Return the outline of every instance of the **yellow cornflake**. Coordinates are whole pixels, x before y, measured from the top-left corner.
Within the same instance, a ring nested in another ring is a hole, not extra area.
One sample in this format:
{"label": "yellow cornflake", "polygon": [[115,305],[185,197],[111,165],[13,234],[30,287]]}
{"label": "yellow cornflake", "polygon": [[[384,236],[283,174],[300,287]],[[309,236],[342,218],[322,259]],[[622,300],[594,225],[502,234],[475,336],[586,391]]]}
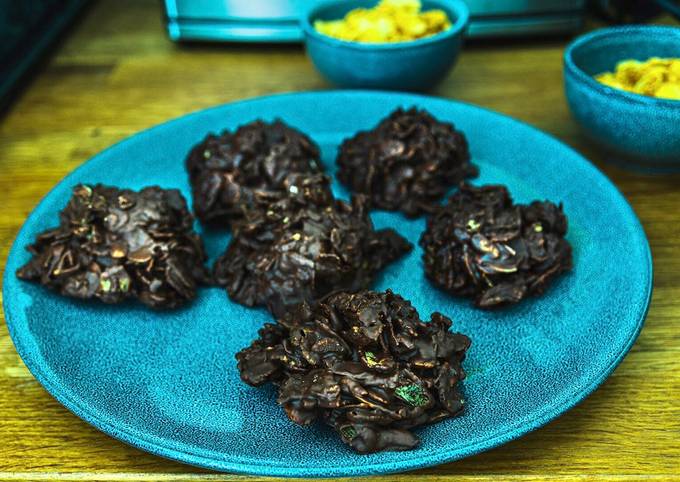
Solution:
{"label": "yellow cornflake", "polygon": [[367,43],[384,43],[409,41],[437,34],[451,27],[451,23],[446,13],[442,10],[429,10],[422,13],[420,0],[381,0],[376,7],[368,9],[360,8],[350,11],[343,19],[327,21],[316,20],[314,27],[319,33],[342,40]]}
{"label": "yellow cornflake", "polygon": [[653,57],[645,61],[625,60],[618,63],[614,72],[605,72],[595,76],[596,80],[605,85],[618,89],[633,93],[660,98],[680,100],[680,58],[663,58]]}

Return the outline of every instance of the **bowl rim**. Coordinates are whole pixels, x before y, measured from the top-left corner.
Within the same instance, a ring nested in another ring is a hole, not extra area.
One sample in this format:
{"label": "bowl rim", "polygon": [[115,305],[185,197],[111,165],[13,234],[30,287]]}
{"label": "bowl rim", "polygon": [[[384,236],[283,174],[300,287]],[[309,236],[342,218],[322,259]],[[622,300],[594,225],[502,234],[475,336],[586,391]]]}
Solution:
{"label": "bowl rim", "polygon": [[680,110],[680,100],[661,98],[632,93],[605,85],[599,82],[576,65],[573,56],[575,50],[584,45],[592,43],[603,38],[615,36],[621,37],[635,33],[660,33],[676,35],[680,42],[680,28],[672,26],[652,25],[628,25],[622,26],[601,28],[579,36],[570,43],[565,49],[563,57],[565,78],[567,74],[574,76],[578,81],[601,94],[616,98],[622,101],[642,105],[657,107],[664,107]]}
{"label": "bowl rim", "polygon": [[362,51],[392,51],[416,48],[436,43],[463,33],[468,25],[470,17],[469,9],[463,0],[426,0],[430,3],[436,4],[443,9],[449,10],[456,14],[456,19],[448,29],[430,36],[414,40],[395,42],[373,43],[342,40],[317,32],[310,20],[322,10],[334,5],[350,5],[357,0],[326,0],[303,12],[300,17],[299,23],[305,35],[305,40],[311,37],[322,42],[339,47]]}

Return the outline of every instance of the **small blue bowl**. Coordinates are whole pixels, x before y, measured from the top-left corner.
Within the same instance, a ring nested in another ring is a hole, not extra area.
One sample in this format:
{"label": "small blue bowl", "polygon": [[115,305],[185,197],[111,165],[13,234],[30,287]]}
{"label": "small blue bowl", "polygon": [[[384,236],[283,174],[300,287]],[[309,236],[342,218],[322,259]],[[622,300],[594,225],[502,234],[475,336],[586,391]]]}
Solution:
{"label": "small blue bowl", "polygon": [[340,40],[318,33],[313,25],[316,20],[333,20],[342,18],[350,11],[356,8],[370,8],[376,5],[377,0],[340,0],[321,4],[304,14],[301,19],[301,26],[304,33],[307,52],[318,71],[331,82],[342,87],[399,90],[427,90],[442,80],[456,61],[462,45],[464,33],[469,20],[469,11],[463,0],[422,0],[423,10],[438,9],[444,10],[452,21],[452,25],[448,30],[432,36],[412,41],[391,43],[361,43]]}
{"label": "small blue bowl", "polygon": [[596,81],[593,76],[605,71],[613,71],[619,61],[627,59],[646,60],[651,57],[680,57],[680,28],[659,26],[627,26],[601,29],[579,37],[568,46],[564,55],[564,77],[567,100],[574,116],[590,138],[611,153],[609,160],[625,167],[630,167],[649,172],[680,172],[680,101],[650,97],[626,92],[603,85]]}

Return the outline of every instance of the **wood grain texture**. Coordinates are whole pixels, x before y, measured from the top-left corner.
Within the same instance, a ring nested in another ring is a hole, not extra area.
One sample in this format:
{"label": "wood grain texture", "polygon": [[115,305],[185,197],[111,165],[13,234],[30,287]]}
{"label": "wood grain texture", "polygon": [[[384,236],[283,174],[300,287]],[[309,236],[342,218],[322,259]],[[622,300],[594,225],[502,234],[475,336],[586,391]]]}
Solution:
{"label": "wood grain texture", "polygon": [[[468,45],[456,69],[433,94],[478,104],[514,116],[547,131],[583,153],[605,171],[628,198],[641,219],[652,245],[655,270],[655,292],[646,325],[630,354],[604,385],[583,403],[547,426],[500,448],[461,461],[405,475],[372,479],[407,481],[415,475],[428,482],[500,480],[534,481],[539,480],[680,480],[680,176],[651,177],[626,172],[602,164],[602,156],[587,143],[569,116],[562,89],[561,57],[565,39],[539,43],[508,42]],[[198,109],[243,98],[278,92],[328,88],[297,46],[176,45],[167,40],[162,27],[159,3],[152,0],[107,0],[93,7],[0,122],[0,188],[3,204],[0,214],[0,259],[3,267],[11,241],[30,210],[61,177],[102,149],[142,129]],[[16,353],[3,322],[0,335],[0,480],[176,481],[193,480],[273,480],[211,473],[146,454],[112,439],[84,423],[56,402],[32,377]]]}

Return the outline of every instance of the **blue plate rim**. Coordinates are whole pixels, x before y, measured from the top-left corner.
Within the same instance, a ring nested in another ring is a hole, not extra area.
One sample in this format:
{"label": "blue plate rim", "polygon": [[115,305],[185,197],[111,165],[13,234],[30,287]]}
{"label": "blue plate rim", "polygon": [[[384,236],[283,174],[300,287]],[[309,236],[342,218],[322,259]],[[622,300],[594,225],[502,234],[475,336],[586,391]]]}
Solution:
{"label": "blue plate rim", "polygon": [[671,32],[680,39],[680,28],[672,26],[650,25],[628,25],[602,28],[582,35],[573,40],[565,49],[563,59],[565,74],[570,75],[593,90],[604,95],[611,96],[628,103],[653,107],[660,107],[676,109],[680,109],[680,100],[667,99],[632,93],[611,87],[600,83],[577,66],[573,58],[575,49],[594,40],[613,35],[623,35],[633,33],[645,33],[649,32],[666,33]]}
{"label": "blue plate rim", "polygon": [[644,244],[647,264],[645,268],[648,280],[644,305],[638,314],[636,327],[621,350],[587,386],[578,388],[559,405],[548,405],[529,420],[521,419],[507,428],[503,433],[488,437],[467,445],[452,455],[444,449],[425,456],[419,455],[394,463],[379,463],[318,469],[301,466],[256,464],[252,461],[216,459],[168,445],[167,441],[153,436],[143,436],[131,430],[123,430],[108,422],[100,414],[77,397],[62,388],[43,371],[14,329],[14,315],[8,305],[7,287],[11,274],[6,265],[3,277],[3,309],[8,330],[19,355],[36,380],[60,403],[79,418],[115,439],[147,452],[173,460],[200,467],[239,474],[248,475],[290,477],[327,477],[387,474],[429,467],[461,459],[499,446],[524,435],[555,419],[581,402],[596,390],[622,361],[638,337],[650,307],[654,277],[651,251],[646,234],[635,212],[621,192],[602,171],[572,148],[555,137],[524,122],[498,112],[466,102],[417,94],[369,90],[321,90],[302,92],[291,92],[250,98],[195,111],[145,129],[109,146],[81,164],[53,186],[30,212],[16,236],[8,255],[8,261],[25,247],[18,244],[17,240],[38,207],[57,187],[74,176],[89,163],[110,150],[142,137],[153,136],[157,129],[231,105],[262,102],[274,98],[309,96],[377,96],[399,98],[417,104],[418,101],[459,103],[501,117],[545,137],[582,160],[585,168],[601,179],[620,200],[622,206],[626,206],[629,217]]}

